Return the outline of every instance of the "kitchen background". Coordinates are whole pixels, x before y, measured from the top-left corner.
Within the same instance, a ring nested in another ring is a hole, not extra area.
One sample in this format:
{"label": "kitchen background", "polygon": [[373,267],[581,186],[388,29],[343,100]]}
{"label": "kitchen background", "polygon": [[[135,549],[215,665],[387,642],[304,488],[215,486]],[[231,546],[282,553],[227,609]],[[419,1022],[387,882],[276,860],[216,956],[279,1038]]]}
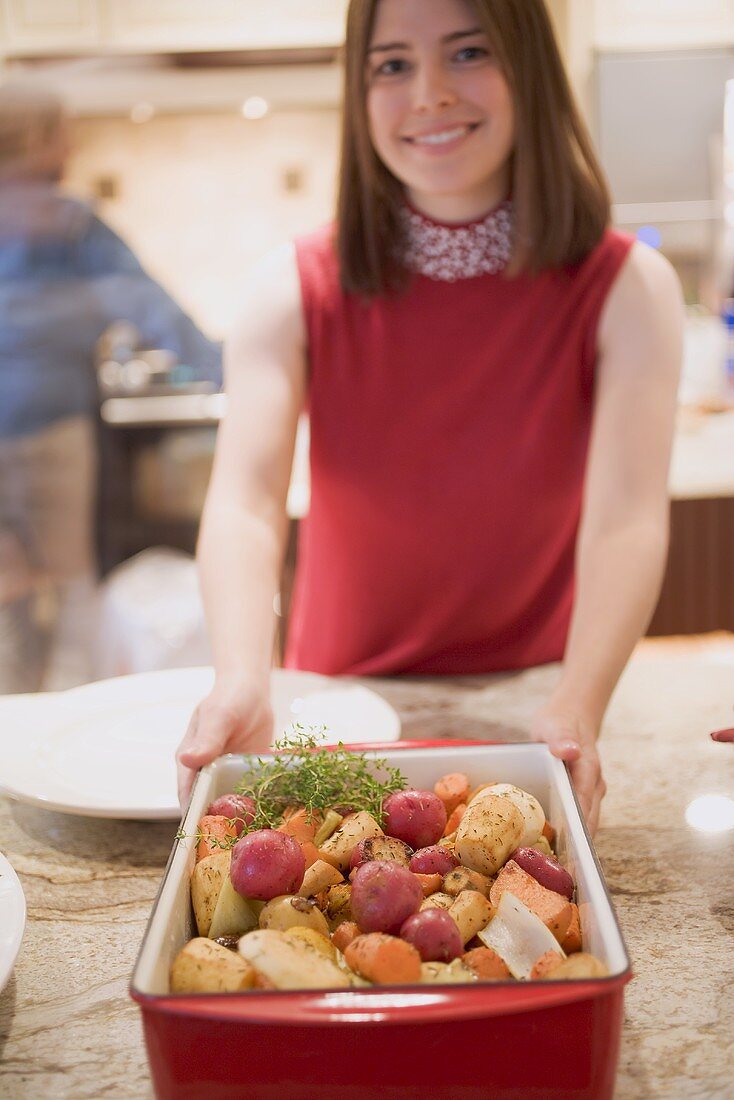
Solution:
{"label": "kitchen background", "polygon": [[[0,4],[0,78],[36,81],[61,93],[73,114],[73,154],[66,182],[129,242],[147,269],[171,292],[210,337],[224,339],[237,312],[247,271],[271,247],[330,218],[334,200],[341,88],[338,58],[347,0],[3,0]],[[549,3],[569,70],[613,188],[615,223],[664,251],[679,271],[689,307],[689,324],[671,488],[674,499],[670,566],[651,634],[734,630],[734,373],[727,375],[727,329],[720,315],[734,287],[734,89],[727,100],[727,80],[734,80],[734,0],[553,0]],[[224,400],[204,387],[131,378],[101,392],[99,548],[103,575],[103,631],[99,675],[206,660],[206,651],[190,558]],[[284,617],[298,521],[308,506],[307,429],[302,426],[289,505],[294,527],[279,613]]]}

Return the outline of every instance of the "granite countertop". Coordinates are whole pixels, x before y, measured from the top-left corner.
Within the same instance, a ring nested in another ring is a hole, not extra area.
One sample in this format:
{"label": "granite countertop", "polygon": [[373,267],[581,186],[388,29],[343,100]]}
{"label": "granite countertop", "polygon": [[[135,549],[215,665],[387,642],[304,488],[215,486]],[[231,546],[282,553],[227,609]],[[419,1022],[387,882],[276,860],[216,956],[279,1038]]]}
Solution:
{"label": "granite countertop", "polygon": [[[616,1100],[730,1100],[734,1093],[734,1045],[731,1040],[734,978],[734,836],[697,833],[685,824],[685,807],[697,795],[716,793],[734,797],[734,746],[711,743],[708,731],[731,724],[734,701],[734,641],[700,647],[642,643],[611,704],[601,745],[609,789],[596,846],[633,961],[635,977],[627,988],[625,1024]],[[63,816],[0,799],[0,846],[21,877],[28,905],[28,924],[14,974],[0,997],[0,1095],[6,1098],[96,1100],[101,1097],[148,1098],[152,1096],[138,1010],[127,995],[127,983],[177,826],[171,823],[108,822]],[[369,681],[400,712],[407,738],[525,739],[530,716],[550,689],[559,671],[550,666],[518,674],[437,681]]]}

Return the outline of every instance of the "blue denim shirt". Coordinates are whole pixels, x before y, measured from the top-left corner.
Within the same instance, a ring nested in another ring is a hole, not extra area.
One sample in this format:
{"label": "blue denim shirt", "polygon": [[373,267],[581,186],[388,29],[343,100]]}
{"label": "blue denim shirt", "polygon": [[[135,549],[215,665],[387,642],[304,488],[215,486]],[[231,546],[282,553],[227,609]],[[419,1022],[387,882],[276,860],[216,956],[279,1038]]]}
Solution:
{"label": "blue denim shirt", "polygon": [[39,183],[0,187],[0,439],[36,432],[62,418],[94,412],[97,401],[94,361],[96,341],[114,320],[129,320],[139,329],[145,346],[169,349],[201,378],[221,383],[221,353],[220,346],[206,338],[163,288],[147,274],[126,244],[84,204],[63,194],[53,184]]}

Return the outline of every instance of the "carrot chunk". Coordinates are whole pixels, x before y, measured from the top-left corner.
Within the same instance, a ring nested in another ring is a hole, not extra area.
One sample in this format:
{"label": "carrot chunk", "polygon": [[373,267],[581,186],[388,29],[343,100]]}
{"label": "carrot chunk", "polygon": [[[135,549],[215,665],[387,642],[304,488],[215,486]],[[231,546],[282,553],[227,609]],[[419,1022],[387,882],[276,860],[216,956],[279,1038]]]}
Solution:
{"label": "carrot chunk", "polygon": [[441,889],[443,880],[441,874],[423,874],[414,872],[415,877],[419,880],[423,892],[424,898],[427,897]]}
{"label": "carrot chunk", "polygon": [[460,803],[452,812],[448,818],[446,826],[444,830],[443,836],[449,836],[457,830],[467,808],[466,803]]}
{"label": "carrot chunk", "polygon": [[419,982],[421,978],[421,958],[415,947],[405,941],[383,933],[371,933],[358,936],[346,949],[344,955],[348,966],[359,975],[369,981],[379,984],[397,984]]}
{"label": "carrot chunk", "polygon": [[489,981],[506,980],[511,977],[508,967],[499,955],[492,949],[484,946],[467,951],[462,957],[462,961],[477,977],[481,981]]}
{"label": "carrot chunk", "polygon": [[581,951],[582,947],[582,941],[579,910],[575,903],[571,903],[572,915],[570,923],[565,935],[561,943],[562,948],[567,955]]}
{"label": "carrot chunk", "polygon": [[462,773],[451,773],[443,776],[437,781],[434,787],[434,791],[444,804],[448,816],[450,816],[459,804],[467,802],[467,797],[470,787],[469,777]]}
{"label": "carrot chunk", "polygon": [[357,937],[361,935],[358,925],[352,921],[344,921],[335,929],[331,936],[332,942],[337,949],[343,953],[347,948]]}
{"label": "carrot chunk", "polygon": [[197,862],[206,856],[229,847],[229,838],[237,839],[237,833],[235,825],[227,817],[220,815],[204,815],[199,821],[197,831],[200,836],[196,850],[196,858]]}

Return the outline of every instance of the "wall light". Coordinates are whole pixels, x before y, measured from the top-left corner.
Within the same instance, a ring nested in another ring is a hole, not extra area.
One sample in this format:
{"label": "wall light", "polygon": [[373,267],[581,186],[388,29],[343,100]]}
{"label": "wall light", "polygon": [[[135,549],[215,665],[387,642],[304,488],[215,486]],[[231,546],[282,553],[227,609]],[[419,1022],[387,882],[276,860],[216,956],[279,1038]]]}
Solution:
{"label": "wall light", "polygon": [[243,116],[249,120],[257,120],[265,117],[268,113],[270,108],[267,100],[260,96],[251,96],[246,99],[242,105],[241,111]]}
{"label": "wall light", "polygon": [[685,813],[686,822],[693,828],[701,832],[714,834],[734,830],[734,800],[728,797],[719,795],[706,795],[694,799],[688,806]]}

